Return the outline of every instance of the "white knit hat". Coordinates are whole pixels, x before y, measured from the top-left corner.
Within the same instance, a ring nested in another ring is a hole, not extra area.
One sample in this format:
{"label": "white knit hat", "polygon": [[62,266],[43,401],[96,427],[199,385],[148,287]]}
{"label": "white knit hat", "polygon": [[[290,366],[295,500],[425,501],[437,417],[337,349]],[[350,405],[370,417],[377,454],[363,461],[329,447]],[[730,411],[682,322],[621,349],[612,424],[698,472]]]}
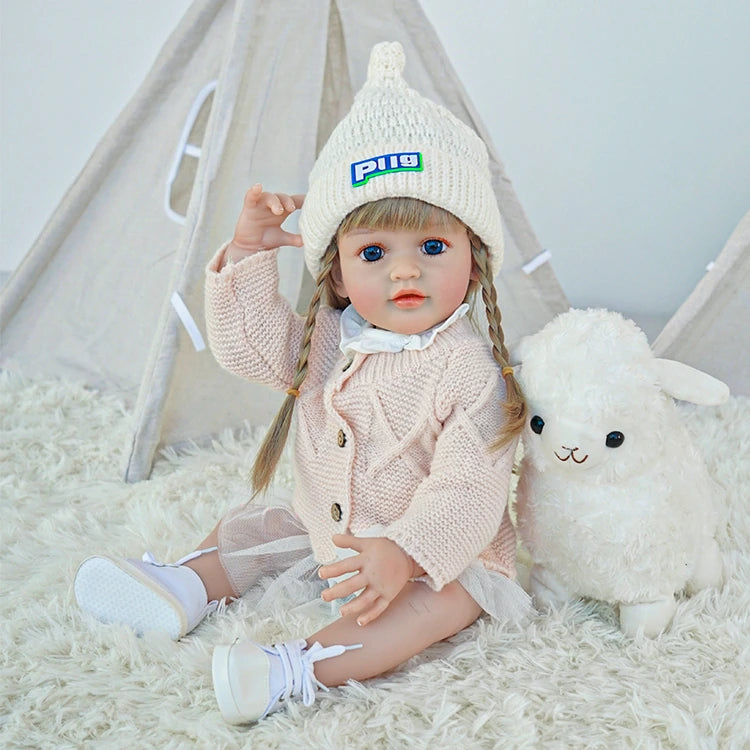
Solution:
{"label": "white knit hat", "polygon": [[450,212],[472,229],[488,247],[494,274],[500,269],[503,255],[503,239],[500,215],[490,177],[486,147],[478,135],[445,108],[425,98],[407,86],[402,76],[405,60],[401,44],[384,42],[373,46],[369,63],[367,81],[356,96],[351,110],[336,127],[320,153],[310,174],[309,187],[301,213],[299,225],[305,248],[305,261],[312,275],[317,276],[321,259],[342,220],[354,209],[366,203],[388,197],[409,197],[419,199]]}

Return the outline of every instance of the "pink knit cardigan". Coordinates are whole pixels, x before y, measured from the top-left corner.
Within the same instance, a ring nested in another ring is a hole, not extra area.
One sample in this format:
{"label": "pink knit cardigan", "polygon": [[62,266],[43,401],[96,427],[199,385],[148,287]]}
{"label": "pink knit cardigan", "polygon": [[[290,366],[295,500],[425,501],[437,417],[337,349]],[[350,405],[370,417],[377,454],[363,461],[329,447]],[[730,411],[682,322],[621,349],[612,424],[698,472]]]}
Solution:
{"label": "pink knit cardigan", "polygon": [[[487,345],[463,318],[441,332],[427,350],[356,355],[349,363],[338,348],[340,311],[321,307],[313,337],[308,372],[297,400],[294,509],[308,530],[316,560],[323,564],[337,557],[331,535],[349,530],[354,534],[378,523],[387,527],[384,535],[398,544],[426,571],[428,583],[437,590],[454,579],[479,555],[486,566],[512,578],[515,574],[515,535],[506,507],[515,443],[498,452],[487,450],[501,427],[504,384]],[[290,387],[301,342],[303,321],[278,292],[277,251],[261,252],[217,272],[223,248],[207,266],[206,309],[209,343],[218,363],[233,373],[282,391]]]}

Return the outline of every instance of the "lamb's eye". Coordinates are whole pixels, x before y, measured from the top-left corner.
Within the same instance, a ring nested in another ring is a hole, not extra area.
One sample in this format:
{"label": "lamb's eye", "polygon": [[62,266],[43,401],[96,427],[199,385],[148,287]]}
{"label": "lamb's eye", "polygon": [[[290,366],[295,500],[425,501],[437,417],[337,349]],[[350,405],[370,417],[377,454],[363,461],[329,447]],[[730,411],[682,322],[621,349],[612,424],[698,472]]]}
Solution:
{"label": "lamb's eye", "polygon": [[607,447],[614,448],[620,447],[623,444],[625,437],[620,431],[614,431],[609,433],[606,437],[605,443]]}
{"label": "lamb's eye", "polygon": [[545,422],[540,416],[536,415],[531,418],[530,423],[530,427],[533,432],[537,434],[541,434],[543,430]]}

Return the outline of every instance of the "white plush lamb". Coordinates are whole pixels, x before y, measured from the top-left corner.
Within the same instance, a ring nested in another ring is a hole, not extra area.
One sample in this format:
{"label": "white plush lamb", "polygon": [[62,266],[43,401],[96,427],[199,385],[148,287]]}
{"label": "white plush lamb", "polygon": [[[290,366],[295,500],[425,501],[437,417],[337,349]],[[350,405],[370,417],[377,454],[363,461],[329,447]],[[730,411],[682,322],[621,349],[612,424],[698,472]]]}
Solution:
{"label": "white plush lamb", "polygon": [[676,410],[673,398],[705,405],[719,404],[729,396],[725,383],[679,362],[654,358],[644,334],[633,322],[607,310],[572,310],[555,318],[541,331],[522,340],[515,355],[521,366],[517,373],[530,408],[523,436],[524,455],[517,494],[518,530],[534,561],[530,577],[531,594],[542,607],[557,606],[572,598],[587,597],[619,605],[620,629],[633,636],[639,629],[652,637],[668,627],[676,609],[675,592],[691,591],[722,584],[722,561],[716,541],[718,491]]}

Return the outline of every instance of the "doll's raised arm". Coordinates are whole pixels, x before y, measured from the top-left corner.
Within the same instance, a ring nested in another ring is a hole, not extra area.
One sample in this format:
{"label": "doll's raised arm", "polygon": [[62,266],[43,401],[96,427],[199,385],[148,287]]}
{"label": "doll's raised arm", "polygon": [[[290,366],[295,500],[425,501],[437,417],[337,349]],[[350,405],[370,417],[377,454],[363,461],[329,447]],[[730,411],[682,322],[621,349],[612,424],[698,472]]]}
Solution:
{"label": "doll's raised arm", "polygon": [[249,189],[245,195],[241,212],[237,222],[233,238],[225,251],[221,266],[229,262],[237,262],[248,256],[260,251],[268,250],[283,246],[302,247],[301,235],[288,232],[281,227],[284,221],[295,211],[302,207],[304,195],[290,195],[264,191],[262,185],[258,183]]}

